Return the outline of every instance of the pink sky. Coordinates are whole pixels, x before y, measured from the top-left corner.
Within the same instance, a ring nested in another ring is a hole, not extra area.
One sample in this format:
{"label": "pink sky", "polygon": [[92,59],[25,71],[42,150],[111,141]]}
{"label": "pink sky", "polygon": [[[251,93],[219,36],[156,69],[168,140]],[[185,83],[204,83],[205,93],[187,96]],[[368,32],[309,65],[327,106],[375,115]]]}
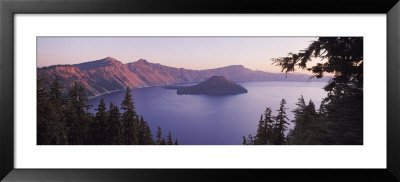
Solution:
{"label": "pink sky", "polygon": [[[205,69],[214,68],[231,65],[243,65],[248,68],[255,70],[259,70],[273,72],[280,72],[280,68],[272,65],[271,58],[287,56],[289,52],[295,53],[307,47],[311,41],[316,40],[318,37],[37,37],[37,67],[61,64],[74,64],[101,59],[110,56],[124,63],[133,62],[143,58],[150,62],[175,67],[193,69]],[[297,71],[299,72],[310,74],[308,71]]]}

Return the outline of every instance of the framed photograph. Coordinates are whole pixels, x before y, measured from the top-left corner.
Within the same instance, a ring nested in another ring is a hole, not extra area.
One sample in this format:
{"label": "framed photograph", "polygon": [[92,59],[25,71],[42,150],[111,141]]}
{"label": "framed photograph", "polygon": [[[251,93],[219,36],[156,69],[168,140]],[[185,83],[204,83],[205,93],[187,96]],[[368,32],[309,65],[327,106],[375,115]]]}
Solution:
{"label": "framed photograph", "polygon": [[289,181],[336,181],[345,180],[400,181],[398,94],[399,62],[399,4],[396,0],[387,2],[329,1],[323,3],[315,1],[292,2],[288,1],[249,2],[175,1],[117,1],[101,0],[96,2],[88,1],[1,1],[1,106],[0,115],[1,167],[0,178],[6,181],[58,181],[62,180],[83,181],[169,181],[218,181],[226,179]]}

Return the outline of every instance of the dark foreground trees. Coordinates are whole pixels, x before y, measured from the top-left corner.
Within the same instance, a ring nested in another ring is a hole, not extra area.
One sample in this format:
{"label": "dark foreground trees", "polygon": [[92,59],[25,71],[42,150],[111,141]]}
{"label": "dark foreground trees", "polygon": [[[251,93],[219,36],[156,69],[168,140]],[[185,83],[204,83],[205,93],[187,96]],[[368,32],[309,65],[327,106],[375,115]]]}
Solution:
{"label": "dark foreground trees", "polygon": [[[281,67],[283,72],[292,72],[298,69],[306,69],[312,72],[314,77],[321,78],[327,73],[335,75],[324,88],[328,93],[321,104],[320,108],[316,111],[314,103],[310,101],[307,106],[302,96],[297,104],[298,108],[294,110],[295,118],[293,121],[295,125],[294,129],[287,135],[286,143],[293,144],[324,144],[347,145],[359,145],[363,144],[363,37],[320,37],[318,40],[313,42],[305,49],[296,54],[291,52],[287,57],[273,59],[274,64]],[[311,67],[307,67],[307,63],[314,59],[322,61]]]}
{"label": "dark foreground trees", "polygon": [[286,139],[285,131],[287,130],[287,125],[289,124],[286,112],[286,100],[282,99],[276,116],[272,116],[271,108],[266,108],[264,115],[261,115],[256,135],[254,137],[250,134],[247,138],[244,135],[242,144],[253,145],[266,145],[264,144],[273,145],[280,145],[287,144]]}
{"label": "dark foreground trees", "polygon": [[307,106],[305,102],[302,95],[296,105],[298,106],[293,112],[295,115],[294,120],[291,121],[294,123],[294,128],[290,131],[287,137],[287,144],[306,145],[325,144],[329,144],[327,137],[326,122],[324,117],[324,113],[321,111],[316,111],[314,103],[310,100]]}
{"label": "dark foreground trees", "polygon": [[[292,111],[295,115],[293,120],[290,121],[294,125],[293,129],[287,131],[289,123],[287,116],[286,117],[285,99],[282,99],[276,116],[272,116],[270,108],[266,108],[265,114],[261,116],[255,136],[248,135],[248,137],[243,136],[243,140],[242,144],[249,145],[314,145],[331,144],[327,136],[327,127],[325,119],[325,110],[321,109],[316,111],[314,103],[310,100],[308,104],[305,103],[303,96],[301,96],[296,104],[297,108]],[[324,107],[322,102],[322,107]]]}
{"label": "dark foreground trees", "polygon": [[[88,98],[86,94],[86,90],[80,84],[75,83],[71,90],[65,96],[62,91],[59,78],[57,77],[46,90],[42,80],[38,78],[37,83],[37,144],[40,145],[104,145],[144,145],[165,144],[172,145],[172,135],[169,131],[167,143],[161,134],[161,128],[159,127],[160,133],[158,137],[162,138],[163,142],[157,143],[154,141],[153,136],[147,121],[136,113],[133,99],[129,87],[127,87],[126,94],[121,106],[123,112],[121,114],[117,105],[110,103],[108,111],[102,98],[97,107],[97,113],[94,115],[87,110],[92,106],[87,105]],[[177,144],[177,138],[175,138],[175,144]]]}
{"label": "dark foreground trees", "polygon": [[37,144],[49,144],[53,145],[66,143],[68,140],[68,136],[66,122],[66,118],[63,111],[65,106],[65,102],[63,101],[61,92],[59,91],[62,89],[59,83],[59,79],[57,76],[50,86],[50,91],[46,90],[42,80],[40,79],[37,80]]}
{"label": "dark foreground trees", "polygon": [[[289,56],[276,59],[273,60],[275,64],[282,67],[282,71],[288,72],[293,71],[298,67],[300,69],[306,69],[312,72],[316,78],[322,78],[327,72],[335,75],[324,88],[329,93],[324,100],[323,111],[324,109],[324,119],[326,126],[328,142],[332,144],[363,144],[363,37],[321,37],[316,41],[312,42],[306,49],[296,54],[289,54]],[[307,67],[307,63],[313,58],[320,59],[321,63],[311,67]]]}

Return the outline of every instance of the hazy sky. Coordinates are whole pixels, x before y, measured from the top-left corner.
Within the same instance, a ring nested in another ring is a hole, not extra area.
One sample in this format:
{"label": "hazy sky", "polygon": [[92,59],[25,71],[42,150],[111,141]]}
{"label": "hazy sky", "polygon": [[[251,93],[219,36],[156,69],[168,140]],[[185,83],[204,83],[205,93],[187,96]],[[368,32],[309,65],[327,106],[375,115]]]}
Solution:
{"label": "hazy sky", "polygon": [[[249,69],[276,72],[280,72],[280,68],[272,65],[270,59],[285,56],[290,52],[295,53],[307,47],[317,37],[37,37],[37,66],[39,67],[60,64],[73,64],[102,59],[109,56],[114,58],[124,63],[133,62],[143,58],[150,62],[181,68],[196,69],[203,69],[214,68],[231,65],[243,65]],[[306,70],[302,73],[308,73]]]}

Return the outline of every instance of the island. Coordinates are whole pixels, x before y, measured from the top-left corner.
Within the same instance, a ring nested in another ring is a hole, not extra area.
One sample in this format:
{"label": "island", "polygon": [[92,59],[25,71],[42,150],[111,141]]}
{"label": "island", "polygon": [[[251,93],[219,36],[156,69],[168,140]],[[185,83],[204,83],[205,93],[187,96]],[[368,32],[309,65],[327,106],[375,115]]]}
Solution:
{"label": "island", "polygon": [[236,94],[245,93],[249,92],[245,88],[240,85],[239,85],[234,82],[229,80],[222,76],[212,76],[206,80],[196,85],[190,86],[177,86],[175,87],[171,86],[167,88],[170,89],[177,89],[177,94],[182,95],[195,94],[216,95],[225,95]]}

